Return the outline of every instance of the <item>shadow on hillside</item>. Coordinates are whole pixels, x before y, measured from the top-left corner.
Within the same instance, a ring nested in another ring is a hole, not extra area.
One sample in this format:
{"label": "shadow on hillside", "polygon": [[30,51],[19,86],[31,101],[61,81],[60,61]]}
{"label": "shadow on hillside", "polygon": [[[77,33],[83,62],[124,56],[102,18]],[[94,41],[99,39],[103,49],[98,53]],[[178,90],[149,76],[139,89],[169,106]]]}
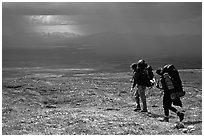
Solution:
{"label": "shadow on hillside", "polygon": [[[157,114],[150,112],[148,114],[149,117],[156,118],[163,118],[165,116],[162,114]],[[176,118],[173,116],[169,116],[169,118]]]}
{"label": "shadow on hillside", "polygon": [[149,116],[155,118],[163,117],[164,116],[160,114],[156,114],[151,112],[150,111]]}
{"label": "shadow on hillside", "polygon": [[186,124],[184,125],[192,125],[202,123],[202,121],[187,121],[182,123]]}

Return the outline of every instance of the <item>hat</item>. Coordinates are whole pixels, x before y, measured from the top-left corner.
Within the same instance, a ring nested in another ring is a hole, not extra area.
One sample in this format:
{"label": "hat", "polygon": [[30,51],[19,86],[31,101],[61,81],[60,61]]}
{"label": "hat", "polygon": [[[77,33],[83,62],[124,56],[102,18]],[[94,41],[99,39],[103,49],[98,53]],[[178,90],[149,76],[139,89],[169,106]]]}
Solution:
{"label": "hat", "polygon": [[174,65],[170,64],[168,64],[164,66],[163,69],[164,72],[171,72],[175,70],[175,69]]}
{"label": "hat", "polygon": [[138,64],[145,64],[145,60],[141,59],[138,61]]}
{"label": "hat", "polygon": [[147,65],[145,61],[146,60],[140,59],[137,64],[138,64],[138,68],[145,69],[143,68],[147,67]]}
{"label": "hat", "polygon": [[133,63],[130,65],[131,69],[136,70],[137,68],[137,63]]}

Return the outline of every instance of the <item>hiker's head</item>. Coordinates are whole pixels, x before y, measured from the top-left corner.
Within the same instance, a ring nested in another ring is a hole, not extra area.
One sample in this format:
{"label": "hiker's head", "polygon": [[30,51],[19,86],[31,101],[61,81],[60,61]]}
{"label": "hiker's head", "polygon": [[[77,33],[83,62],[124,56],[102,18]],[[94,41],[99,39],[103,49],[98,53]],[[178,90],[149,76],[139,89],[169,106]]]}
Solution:
{"label": "hiker's head", "polygon": [[137,69],[137,63],[132,63],[130,66],[130,68],[134,71],[138,70]]}
{"label": "hiker's head", "polygon": [[158,75],[162,75],[163,73],[163,69],[161,68],[159,69],[157,69],[156,72]]}
{"label": "hiker's head", "polygon": [[147,69],[152,71],[153,70],[152,66],[148,65],[147,64]]}
{"label": "hiker's head", "polygon": [[165,65],[163,69],[164,72],[173,73],[173,72],[175,69],[174,65],[170,64],[166,65]]}
{"label": "hiker's head", "polygon": [[146,64],[145,60],[141,59],[142,60],[139,60],[137,64],[139,70],[140,69],[145,69],[143,68],[147,67],[147,62]]}
{"label": "hiker's head", "polygon": [[175,72],[175,68],[174,65],[170,64],[168,67],[169,72],[172,73],[174,70]]}
{"label": "hiker's head", "polygon": [[168,64],[163,67],[163,71],[164,73],[169,71],[168,66],[169,68],[169,64]]}

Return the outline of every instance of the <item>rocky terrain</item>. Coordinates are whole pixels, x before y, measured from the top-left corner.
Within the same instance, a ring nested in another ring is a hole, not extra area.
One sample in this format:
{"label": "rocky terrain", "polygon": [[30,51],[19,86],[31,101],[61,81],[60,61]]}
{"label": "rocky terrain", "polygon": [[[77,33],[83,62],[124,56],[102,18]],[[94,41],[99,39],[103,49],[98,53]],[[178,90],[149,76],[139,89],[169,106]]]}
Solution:
{"label": "rocky terrain", "polygon": [[180,73],[186,95],[181,99],[183,103],[183,109],[185,112],[185,118],[183,122],[184,126],[183,128],[177,128],[175,125],[179,120],[175,113],[170,113],[170,122],[163,122],[159,121],[163,116],[162,99],[159,95],[160,91],[154,87],[147,90],[148,113],[134,112],[135,104],[130,89],[131,85],[130,81],[132,73],[130,72],[98,72],[87,69],[75,69],[71,70],[61,69],[23,68],[25,69],[3,69],[2,88],[2,134],[5,135],[125,135],[129,134],[134,135],[202,135],[202,70],[180,70]]}

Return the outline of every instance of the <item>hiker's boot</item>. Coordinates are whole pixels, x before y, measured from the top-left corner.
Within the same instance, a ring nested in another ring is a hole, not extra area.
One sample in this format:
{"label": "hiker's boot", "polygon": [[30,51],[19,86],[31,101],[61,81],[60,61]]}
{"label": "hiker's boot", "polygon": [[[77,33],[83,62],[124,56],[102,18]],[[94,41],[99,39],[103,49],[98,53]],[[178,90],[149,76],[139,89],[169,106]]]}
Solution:
{"label": "hiker's boot", "polygon": [[139,112],[148,112],[148,110],[146,109],[144,109]]}
{"label": "hiker's boot", "polygon": [[139,96],[136,96],[135,99],[137,105],[135,110],[133,111],[137,111],[141,110],[139,98]]}
{"label": "hiker's boot", "polygon": [[140,105],[137,105],[136,109],[133,111],[140,111],[141,109]]}
{"label": "hiker's boot", "polygon": [[141,109],[142,108],[138,108],[134,109],[134,111],[140,111]]}
{"label": "hiker's boot", "polygon": [[145,96],[143,97],[142,98],[143,110],[142,108],[141,112],[148,112],[147,109],[147,105]]}
{"label": "hiker's boot", "polygon": [[147,108],[146,103],[143,103],[143,109],[139,112],[148,112]]}
{"label": "hiker's boot", "polygon": [[179,117],[181,123],[183,121],[184,117],[184,113],[180,112],[177,112],[177,116]]}

